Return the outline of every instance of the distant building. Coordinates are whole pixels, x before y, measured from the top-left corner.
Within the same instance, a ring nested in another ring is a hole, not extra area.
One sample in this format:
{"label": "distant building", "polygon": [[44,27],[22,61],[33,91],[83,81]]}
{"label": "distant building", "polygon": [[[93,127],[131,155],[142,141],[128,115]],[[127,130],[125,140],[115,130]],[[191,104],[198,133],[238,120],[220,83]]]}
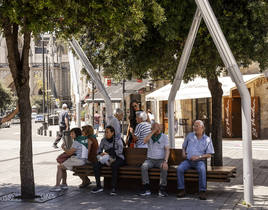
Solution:
{"label": "distant building", "polygon": [[[60,103],[64,103],[71,104],[70,87],[70,70],[67,51],[67,46],[62,41],[58,40],[50,34],[46,34],[42,37],[34,38],[31,39],[31,43],[29,56],[30,74],[30,96],[37,95],[42,93],[43,77],[43,49],[42,44],[44,41],[44,57],[45,73],[46,87],[48,78],[48,88],[49,92],[53,99],[59,99]],[[15,90],[11,73],[9,67],[7,57],[8,56],[5,38],[0,33],[0,81],[4,86]],[[21,51],[22,49],[23,38],[18,39],[19,50]]]}

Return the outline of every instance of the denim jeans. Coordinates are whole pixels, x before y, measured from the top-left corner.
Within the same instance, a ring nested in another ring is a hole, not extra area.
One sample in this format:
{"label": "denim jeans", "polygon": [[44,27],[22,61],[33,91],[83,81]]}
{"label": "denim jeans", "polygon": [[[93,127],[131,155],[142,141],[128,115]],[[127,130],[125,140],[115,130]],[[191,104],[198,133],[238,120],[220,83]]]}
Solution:
{"label": "denim jeans", "polygon": [[177,175],[178,185],[178,189],[184,189],[184,172],[189,169],[192,168],[196,169],[198,171],[199,177],[199,191],[206,191],[206,165],[204,161],[203,160],[199,161],[195,161],[185,160],[177,167]]}

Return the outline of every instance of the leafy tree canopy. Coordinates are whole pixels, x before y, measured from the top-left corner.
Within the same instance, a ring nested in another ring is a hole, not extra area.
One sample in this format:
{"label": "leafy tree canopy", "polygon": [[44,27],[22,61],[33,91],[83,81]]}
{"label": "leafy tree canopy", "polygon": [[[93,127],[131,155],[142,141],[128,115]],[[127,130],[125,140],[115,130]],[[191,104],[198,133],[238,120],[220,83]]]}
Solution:
{"label": "leafy tree canopy", "polygon": [[[194,1],[164,0],[158,2],[164,11],[164,21],[159,25],[154,25],[145,17],[148,32],[139,45],[134,44],[132,40],[125,43],[124,47],[116,46],[110,41],[105,42],[105,45],[94,38],[94,34],[88,33],[83,37],[82,42],[89,56],[94,63],[98,63],[104,66],[106,74],[117,76],[130,77],[134,74],[138,77],[147,77],[148,75],[155,79],[173,79],[175,75],[177,67],[190,27],[196,7]],[[211,1],[211,5],[226,38],[239,65],[246,66],[253,61],[259,62],[262,70],[268,65],[268,43],[267,39],[268,25],[268,2],[261,0],[253,0],[249,1],[245,0],[239,1],[224,0],[224,1],[219,0],[217,1]],[[204,77],[208,77],[214,74],[217,68],[216,74],[223,70],[223,64],[206,26],[202,20],[197,36],[185,76],[185,79],[189,79],[198,74]]]}

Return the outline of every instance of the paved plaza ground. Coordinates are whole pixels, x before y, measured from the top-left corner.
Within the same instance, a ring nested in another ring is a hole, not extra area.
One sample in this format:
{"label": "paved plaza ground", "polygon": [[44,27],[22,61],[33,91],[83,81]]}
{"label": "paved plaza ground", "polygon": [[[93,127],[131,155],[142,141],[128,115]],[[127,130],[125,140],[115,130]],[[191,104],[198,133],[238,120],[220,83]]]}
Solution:
{"label": "paved plaza ground", "polygon": [[[110,196],[108,191],[95,195],[89,192],[95,185],[94,178],[90,177],[93,184],[86,189],[82,190],[78,188],[80,181],[78,177],[72,175],[72,172],[68,172],[68,180],[69,189],[61,196],[44,203],[16,202],[0,202],[0,209],[10,210],[33,209],[62,209],[66,210],[93,209],[103,210],[106,209],[199,209],[247,209],[241,204],[243,200],[242,153],[242,140],[223,140],[223,149],[224,165],[231,165],[237,167],[237,177],[233,179],[230,183],[215,183],[209,182],[207,195],[208,199],[205,201],[198,200],[198,195],[188,195],[183,199],[176,198],[176,194],[171,194],[165,198],[159,198],[155,192],[152,196],[144,198],[135,194],[141,189],[134,191],[119,191],[119,196]],[[19,158],[19,125],[14,125],[9,129],[0,129],[0,141],[1,145],[0,160],[0,196],[8,193],[20,191]],[[34,170],[36,189],[37,194],[41,193],[48,192],[51,187],[55,185],[56,167],[56,163],[55,159],[62,150],[51,148],[55,137],[36,136],[37,125],[33,124],[33,152]],[[253,147],[254,186],[254,207],[251,209],[268,209],[268,140],[253,140]],[[177,137],[176,142],[176,147],[180,149],[183,139]],[[58,127],[49,127],[55,131]]]}

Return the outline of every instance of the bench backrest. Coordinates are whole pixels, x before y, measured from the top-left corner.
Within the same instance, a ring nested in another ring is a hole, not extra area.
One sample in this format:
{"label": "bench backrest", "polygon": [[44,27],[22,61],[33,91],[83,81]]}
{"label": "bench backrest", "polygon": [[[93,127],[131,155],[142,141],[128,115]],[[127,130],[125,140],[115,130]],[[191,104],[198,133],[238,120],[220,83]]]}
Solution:
{"label": "bench backrest", "polygon": [[[132,166],[139,166],[144,162],[147,157],[147,149],[143,148],[124,148],[124,152],[125,156],[126,164]],[[169,164],[170,165],[177,165],[183,161],[182,158],[182,150],[180,149],[170,149]]]}

